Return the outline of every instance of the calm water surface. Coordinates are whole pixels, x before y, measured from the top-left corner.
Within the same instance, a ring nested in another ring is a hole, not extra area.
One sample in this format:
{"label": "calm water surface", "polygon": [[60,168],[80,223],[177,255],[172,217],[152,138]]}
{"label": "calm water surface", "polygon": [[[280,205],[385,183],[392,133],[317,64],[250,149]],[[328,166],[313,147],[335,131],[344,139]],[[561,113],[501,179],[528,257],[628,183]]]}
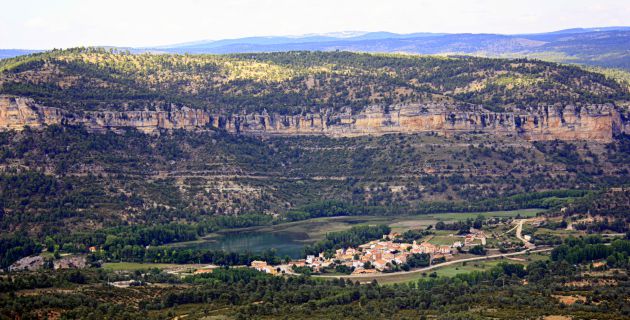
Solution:
{"label": "calm water surface", "polygon": [[269,249],[275,249],[278,256],[282,257],[286,255],[294,259],[302,258],[302,250],[305,245],[310,242],[307,234],[303,233],[275,232],[247,231],[242,231],[238,232],[223,232],[214,237],[209,238],[202,242],[195,243],[185,247],[218,250],[223,250],[227,252],[246,252],[259,253]]}
{"label": "calm water surface", "polygon": [[[223,250],[227,252],[242,252],[260,253],[268,249],[275,249],[278,256],[282,257],[286,255],[294,259],[303,258],[302,250],[305,245],[310,244],[322,238],[324,233],[331,229],[340,230],[339,225],[345,225],[345,229],[361,224],[386,224],[404,230],[422,228],[439,220],[463,220],[469,217],[475,217],[474,213],[452,214],[454,218],[459,216],[459,219],[450,218],[450,213],[429,215],[391,217],[381,216],[370,216],[338,217],[319,220],[305,221],[291,225],[291,230],[277,226],[280,230],[266,228],[224,231],[213,234],[199,242],[183,243],[176,247],[185,248],[199,248],[215,250]],[[490,212],[487,216],[511,216],[518,212],[528,212],[533,216],[536,210],[519,210],[511,212]],[[309,237],[309,232],[313,238]]]}

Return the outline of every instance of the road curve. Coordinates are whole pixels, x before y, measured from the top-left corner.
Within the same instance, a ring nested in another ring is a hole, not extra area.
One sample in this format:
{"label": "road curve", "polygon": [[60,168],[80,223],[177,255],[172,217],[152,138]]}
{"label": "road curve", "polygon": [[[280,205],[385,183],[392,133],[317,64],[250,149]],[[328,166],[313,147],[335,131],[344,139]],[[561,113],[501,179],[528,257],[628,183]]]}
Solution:
{"label": "road curve", "polygon": [[516,232],[516,237],[523,242],[524,246],[528,249],[532,249],[536,247],[534,244],[525,239],[522,235],[522,230],[524,222],[526,222],[531,219],[521,219],[517,221]]}

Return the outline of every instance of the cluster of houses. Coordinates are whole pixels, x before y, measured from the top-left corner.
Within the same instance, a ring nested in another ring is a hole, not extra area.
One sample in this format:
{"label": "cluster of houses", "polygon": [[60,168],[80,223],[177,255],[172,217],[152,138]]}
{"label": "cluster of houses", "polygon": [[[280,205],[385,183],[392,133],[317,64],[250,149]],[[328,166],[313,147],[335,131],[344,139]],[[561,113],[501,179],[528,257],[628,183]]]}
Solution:
{"label": "cluster of houses", "polygon": [[[296,263],[277,265],[279,266],[272,266],[265,261],[253,260],[250,266],[254,269],[263,272],[275,275],[278,274],[291,274],[293,273],[292,269],[293,265],[300,265]],[[302,267],[304,264],[304,260],[300,260],[302,261]]]}
{"label": "cluster of houses", "polygon": [[290,271],[286,265],[278,266],[273,266],[264,261],[263,261],[256,260],[251,262],[251,268],[255,269],[259,271],[275,275],[283,271],[285,272],[283,273],[290,273],[287,271]]}
{"label": "cluster of houses", "polygon": [[485,245],[486,237],[482,230],[475,230],[470,234],[464,236],[464,242],[458,240],[451,245],[435,245],[428,242],[398,243],[391,240],[400,236],[395,233],[384,236],[383,239],[372,241],[354,248],[337,249],[332,257],[326,256],[323,252],[316,255],[308,255],[305,259],[292,261],[289,265],[272,266],[263,261],[252,261],[251,267],[260,271],[272,274],[285,273],[292,273],[292,266],[310,267],[315,273],[332,266],[341,265],[354,269],[353,274],[372,273],[385,271],[396,265],[405,264],[411,255],[423,253],[431,255],[431,259],[444,257],[457,253],[459,248],[472,245],[475,240],[480,240],[481,244]]}
{"label": "cluster of houses", "polygon": [[464,246],[468,246],[472,245],[475,240],[480,240],[481,244],[485,246],[486,244],[486,236],[484,232],[480,230],[472,229],[471,228],[471,233],[467,234],[464,239]]}
{"label": "cluster of houses", "polygon": [[306,259],[296,260],[284,265],[272,266],[263,261],[253,261],[250,266],[257,270],[271,274],[293,273],[292,267],[310,267],[315,273],[332,266],[341,265],[354,269],[353,274],[373,273],[386,271],[396,265],[405,264],[411,255],[420,253],[429,254],[432,259],[444,257],[460,252],[456,249],[473,245],[477,243],[486,244],[486,236],[483,231],[472,229],[470,234],[463,236],[463,241],[456,241],[451,245],[435,245],[428,242],[398,243],[391,240],[401,236],[396,233],[385,235],[382,239],[372,241],[354,248],[337,249],[332,257],[326,255],[322,252],[317,255],[308,255]]}
{"label": "cluster of houses", "polygon": [[[358,249],[350,248],[337,250],[333,259],[338,261],[348,266],[354,267],[354,274],[367,273],[372,273],[378,271],[384,271],[395,265],[405,264],[409,256],[422,253],[429,254],[432,258],[436,258],[452,254],[452,247],[447,245],[435,245],[427,242],[423,242],[419,244],[415,241],[412,243],[397,243],[390,240],[376,240],[359,246]],[[395,238],[395,234],[389,236]]]}

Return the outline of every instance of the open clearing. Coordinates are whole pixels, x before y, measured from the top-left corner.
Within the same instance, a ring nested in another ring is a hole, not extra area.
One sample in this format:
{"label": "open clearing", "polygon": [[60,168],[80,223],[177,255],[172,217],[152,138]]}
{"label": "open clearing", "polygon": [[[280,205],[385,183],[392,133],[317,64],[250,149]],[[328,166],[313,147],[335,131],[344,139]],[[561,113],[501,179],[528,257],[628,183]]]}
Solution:
{"label": "open clearing", "polygon": [[144,270],[157,268],[158,269],[169,269],[192,268],[197,268],[201,265],[193,264],[173,264],[151,263],[145,263],[123,262],[116,262],[112,263],[104,263],[103,266],[104,269],[115,271],[127,271]]}

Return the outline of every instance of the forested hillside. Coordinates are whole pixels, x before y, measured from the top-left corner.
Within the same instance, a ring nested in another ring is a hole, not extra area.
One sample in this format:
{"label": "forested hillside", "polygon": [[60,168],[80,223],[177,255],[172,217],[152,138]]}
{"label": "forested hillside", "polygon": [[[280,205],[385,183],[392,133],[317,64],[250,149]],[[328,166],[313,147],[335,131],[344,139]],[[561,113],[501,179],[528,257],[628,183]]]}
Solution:
{"label": "forested hillside", "polygon": [[450,138],[426,134],[334,139],[321,137],[289,137],[263,140],[216,131],[197,133],[178,131],[157,136],[147,135],[130,130],[125,133],[91,133],[80,127],[52,126],[42,130],[0,133],[0,163],[4,171],[0,178],[0,194],[4,213],[1,217],[2,230],[13,233],[21,230],[42,236],[55,230],[91,230],[115,225],[199,221],[208,216],[223,215],[290,213],[289,220],[304,216],[297,211],[305,210],[307,217],[319,211],[305,207],[330,199],[351,205],[338,214],[357,214],[371,212],[380,214],[423,213],[434,211],[500,209],[553,206],[555,202],[512,202],[502,198],[524,193],[558,189],[590,189],[627,183],[629,166],[626,135],[610,144],[557,142],[537,142],[534,148],[530,143],[480,135],[460,135]]}
{"label": "forested hillside", "polygon": [[457,104],[481,104],[491,110],[501,111],[543,105],[590,104],[629,100],[628,88],[602,75],[585,71],[579,68],[538,61],[489,59],[468,57],[430,57],[384,54],[362,54],[343,52],[297,52],[223,55],[165,55],[113,53],[102,49],[73,49],[29,55],[0,61],[0,93],[34,98],[45,105],[74,111],[89,110],[140,110],[170,107],[171,103],[190,107],[223,112],[270,111],[293,114],[324,108],[340,109],[350,107],[357,111],[371,104],[391,105],[395,103],[421,101],[439,101]]}
{"label": "forested hillside", "polygon": [[[531,208],[556,208],[599,189],[627,184],[630,174],[628,136],[609,123],[607,140],[529,141],[511,136],[471,130],[438,134],[434,132],[366,135],[337,138],[314,135],[258,136],[235,134],[216,127],[205,127],[201,130],[159,130],[147,135],[131,127],[95,130],[66,122],[74,116],[93,117],[88,111],[168,109],[175,105],[229,113],[274,111],[288,115],[316,109],[361,109],[377,103],[386,111],[392,102],[435,101],[435,106],[468,112],[470,105],[496,111],[517,111],[535,106],[608,103],[623,114],[629,88],[605,76],[576,68],[537,61],[357,54],[344,52],[301,52],[229,55],[136,55],[93,49],[74,49],[37,54],[0,61],[0,93],[33,98],[37,103],[73,112],[57,124],[0,132],[0,244],[3,267],[46,246],[68,252],[84,252],[92,245],[143,250],[145,246],[193,239],[220,228],[271,224],[325,216],[422,214],[438,212],[469,212]],[[8,104],[3,118],[9,120],[38,106]],[[578,106],[570,116],[578,120],[583,116]],[[558,116],[559,125],[573,131],[573,124],[568,125]],[[512,128],[519,131],[520,118]],[[243,257],[231,257],[232,261],[242,261]],[[498,115],[496,123],[507,121]]]}

